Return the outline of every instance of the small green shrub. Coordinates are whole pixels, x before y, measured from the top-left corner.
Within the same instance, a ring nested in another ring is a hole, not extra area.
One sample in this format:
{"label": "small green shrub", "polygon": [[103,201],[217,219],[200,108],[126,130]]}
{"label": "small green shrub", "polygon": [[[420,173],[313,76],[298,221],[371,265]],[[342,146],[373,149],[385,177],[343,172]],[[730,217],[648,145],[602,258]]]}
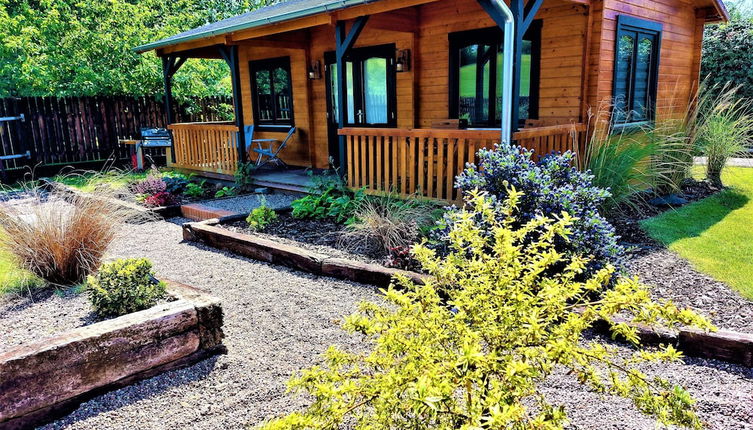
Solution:
{"label": "small green shrub", "polygon": [[183,192],[185,196],[193,198],[199,198],[203,197],[206,193],[205,185],[207,180],[202,180],[198,183],[190,182],[186,186]]}
{"label": "small green shrub", "polygon": [[291,205],[293,209],[292,216],[299,219],[310,218],[319,219],[332,218],[335,222],[348,224],[353,221],[352,217],[357,207],[367,198],[364,189],[360,189],[354,192],[331,183],[325,190],[315,192],[293,202]]}
{"label": "small green shrub", "polygon": [[266,205],[266,201],[264,198],[260,206],[252,210],[246,219],[249,228],[255,231],[262,231],[271,223],[278,219],[277,213]]}
{"label": "small green shrub", "polygon": [[230,197],[238,195],[238,189],[235,187],[228,187],[226,186],[221,189],[215,192],[215,198]]}
{"label": "small green shrub", "polygon": [[122,259],[102,266],[96,276],[89,276],[87,280],[87,289],[90,302],[95,312],[102,317],[115,317],[142,310],[153,306],[166,295],[166,288],[164,283],[156,281],[153,277],[152,264],[146,259]]}
{"label": "small green shrub", "polygon": [[243,163],[239,162],[236,171],[234,175],[235,183],[236,187],[242,190],[245,190],[249,187],[254,183],[253,174],[257,168],[256,164],[252,162]]}
{"label": "small green shrub", "polygon": [[[682,354],[670,345],[656,350],[640,349],[637,328],[616,321],[618,317],[653,327],[692,324],[702,328],[712,328],[708,321],[690,311],[677,309],[672,303],[651,301],[648,289],[633,279],[620,279],[615,288],[604,291],[615,269],[606,266],[582,283],[574,280],[586,267],[586,258],[558,253],[555,240],[568,237],[573,219],[562,213],[556,218],[538,217],[521,224],[515,214],[521,194],[512,189],[498,205],[474,192],[464,210],[453,213],[451,253],[443,258],[420,244],[413,251],[429,276],[424,285],[416,285],[402,276],[385,294],[385,301],[361,303],[359,312],[346,318],[343,326],[366,344],[349,351],[333,345],[325,352],[324,363],[305,370],[290,380],[290,390],[306,394],[310,407],[263,424],[262,429],[516,429],[562,429],[567,423],[566,410],[544,393],[549,377],[559,372],[605,396],[613,395],[631,400],[637,409],[666,425],[676,424],[699,428],[703,425],[694,410],[694,401],[685,389],[637,369],[639,363],[678,361]],[[584,334],[600,319],[610,323],[613,334],[623,337],[638,348],[623,358],[618,350]],[[497,218],[497,205],[510,216]],[[532,234],[539,238],[532,242],[526,239]],[[552,274],[553,266],[564,268]]]}

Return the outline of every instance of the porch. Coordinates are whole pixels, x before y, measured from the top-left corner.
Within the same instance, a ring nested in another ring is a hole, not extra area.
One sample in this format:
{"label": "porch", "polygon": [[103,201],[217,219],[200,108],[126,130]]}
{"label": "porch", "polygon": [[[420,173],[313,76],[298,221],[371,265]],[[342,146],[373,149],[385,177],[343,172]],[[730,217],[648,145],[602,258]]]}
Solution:
{"label": "porch", "polygon": [[[454,179],[464,168],[466,164],[476,162],[478,150],[491,147],[500,142],[500,130],[404,129],[376,128],[342,128],[338,133],[346,142],[345,178],[349,187],[363,188],[372,193],[397,192],[404,196],[418,194],[428,198],[446,201],[457,201],[460,197],[454,186]],[[178,123],[169,126],[173,133],[175,162],[170,166],[221,179],[232,179],[238,164],[238,127],[228,123]],[[513,141],[540,156],[548,153],[571,151],[581,153],[586,141],[587,125],[578,123],[563,125],[525,128],[513,134]],[[254,176],[258,185],[303,192],[310,183],[304,168],[279,171],[262,170]]]}

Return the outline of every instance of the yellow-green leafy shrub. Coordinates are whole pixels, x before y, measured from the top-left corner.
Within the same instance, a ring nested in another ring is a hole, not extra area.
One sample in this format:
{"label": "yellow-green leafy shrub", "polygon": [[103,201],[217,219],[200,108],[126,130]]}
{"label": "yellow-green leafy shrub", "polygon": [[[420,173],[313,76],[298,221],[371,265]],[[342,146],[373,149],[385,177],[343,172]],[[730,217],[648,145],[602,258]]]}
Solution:
{"label": "yellow-green leafy shrub", "polygon": [[156,280],[153,276],[151,263],[146,259],[122,259],[102,266],[96,276],[89,276],[87,280],[87,289],[90,302],[95,312],[102,317],[115,317],[142,310],[153,306],[166,295],[166,288],[164,283]]}
{"label": "yellow-green leafy shrub", "polygon": [[[652,351],[638,348],[630,358],[619,357],[613,346],[582,336],[599,318],[612,323],[612,331],[638,346],[638,335],[631,325],[614,322],[617,314],[633,322],[668,327],[686,323],[709,329],[711,323],[690,311],[677,309],[671,302],[651,302],[647,288],[633,279],[617,279],[613,288],[605,289],[614,269],[607,266],[582,283],[576,280],[588,261],[578,256],[566,257],[553,246],[556,238],[567,238],[572,220],[566,213],[552,219],[537,217],[517,227],[516,206],[521,194],[511,189],[506,204],[495,206],[481,194],[471,193],[466,209],[453,213],[450,253],[443,258],[423,245],[414,246],[414,254],[431,277],[424,285],[415,285],[404,277],[386,291],[386,304],[362,303],[359,313],[349,316],[343,325],[347,331],[364,334],[370,346],[369,352],[348,352],[332,345],[325,354],[325,364],[307,369],[290,381],[290,390],[308,393],[312,402],[307,409],[265,423],[265,429],[405,428],[418,429],[553,429],[565,426],[568,412],[562,407],[548,402],[538,388],[557,369],[564,370],[595,391],[630,398],[638,409],[662,422],[697,427],[701,425],[693,409],[693,400],[685,390],[635,369],[640,362],[678,360],[681,354],[670,346]],[[555,273],[548,269],[563,262],[564,269]]]}
{"label": "yellow-green leafy shrub", "polygon": [[247,217],[246,221],[250,229],[257,231],[264,231],[268,225],[278,219],[277,213],[272,209],[266,206],[266,204],[262,204],[262,205],[252,210]]}

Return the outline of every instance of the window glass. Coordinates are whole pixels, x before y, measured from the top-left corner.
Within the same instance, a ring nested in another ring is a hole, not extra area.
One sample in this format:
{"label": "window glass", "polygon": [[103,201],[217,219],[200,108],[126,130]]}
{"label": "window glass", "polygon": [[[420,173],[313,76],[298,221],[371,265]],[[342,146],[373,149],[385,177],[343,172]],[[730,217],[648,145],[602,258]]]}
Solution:
{"label": "window glass", "polygon": [[347,114],[347,123],[355,123],[355,110],[354,108],[355,104],[354,75],[353,62],[347,62],[346,65],[347,76],[346,80]]}
{"label": "window glass", "polygon": [[260,125],[293,125],[293,106],[289,56],[280,58],[254,61],[250,62],[252,85],[252,105],[255,122]]}
{"label": "window glass", "polygon": [[387,83],[387,60],[384,58],[369,58],[364,63],[364,105],[366,120],[367,124],[384,124],[388,122]]}
{"label": "window glass", "polygon": [[[452,96],[450,110],[450,116],[457,114],[457,118],[468,120],[470,126],[489,127],[498,127],[501,120],[502,104],[504,54],[502,50],[502,33],[495,29],[486,29],[450,34],[451,58],[453,66],[451,70],[451,80],[455,86],[451,92]],[[538,82],[532,82],[537,78],[534,74],[537,60],[536,51],[538,44],[540,27],[535,26],[533,30],[527,34],[522,47],[521,77],[518,109],[520,121],[536,116],[535,107],[531,101],[531,97],[537,97]]]}
{"label": "window glass", "polygon": [[644,122],[653,120],[656,101],[656,79],[658,72],[658,57],[661,28],[660,24],[619,15],[618,22],[615,58],[613,95],[614,99],[613,122],[615,126]]}

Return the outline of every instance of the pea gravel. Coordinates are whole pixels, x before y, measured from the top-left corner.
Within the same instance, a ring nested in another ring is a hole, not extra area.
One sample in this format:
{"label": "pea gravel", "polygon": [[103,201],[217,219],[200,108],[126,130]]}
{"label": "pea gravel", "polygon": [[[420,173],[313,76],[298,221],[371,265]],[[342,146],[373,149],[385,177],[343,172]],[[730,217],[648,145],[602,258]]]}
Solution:
{"label": "pea gravel", "polygon": [[272,194],[252,194],[239,196],[230,198],[216,199],[198,202],[200,203],[215,208],[233,212],[247,214],[253,209],[261,205],[262,202],[266,202],[267,207],[274,209],[279,209],[289,207],[292,202],[302,196],[296,193],[280,192],[276,192]]}
{"label": "pea gravel", "polygon": [[[285,395],[285,384],[292,372],[319,362],[321,354],[329,344],[357,346],[357,339],[344,335],[335,321],[352,310],[361,299],[379,299],[372,288],[357,284],[309,275],[241,258],[191,243],[181,242],[180,220],[125,226],[126,234],[113,247],[109,258],[144,256],[153,260],[158,275],[206,289],[221,299],[225,313],[225,329],[228,354],[211,358],[188,368],[169,372],[125,388],[98,397],[82,405],[70,415],[44,428],[51,429],[240,429],[260,423],[265,418],[291,411],[305,405],[305,399]],[[712,429],[753,429],[753,377],[751,370],[710,360],[685,359],[685,364],[657,365],[652,370],[673,381],[687,386],[699,402],[699,411]],[[622,399],[605,398],[585,390],[565,375],[558,375],[546,384],[545,393],[549,398],[565,405],[572,418],[572,429],[654,429],[654,423]]]}

